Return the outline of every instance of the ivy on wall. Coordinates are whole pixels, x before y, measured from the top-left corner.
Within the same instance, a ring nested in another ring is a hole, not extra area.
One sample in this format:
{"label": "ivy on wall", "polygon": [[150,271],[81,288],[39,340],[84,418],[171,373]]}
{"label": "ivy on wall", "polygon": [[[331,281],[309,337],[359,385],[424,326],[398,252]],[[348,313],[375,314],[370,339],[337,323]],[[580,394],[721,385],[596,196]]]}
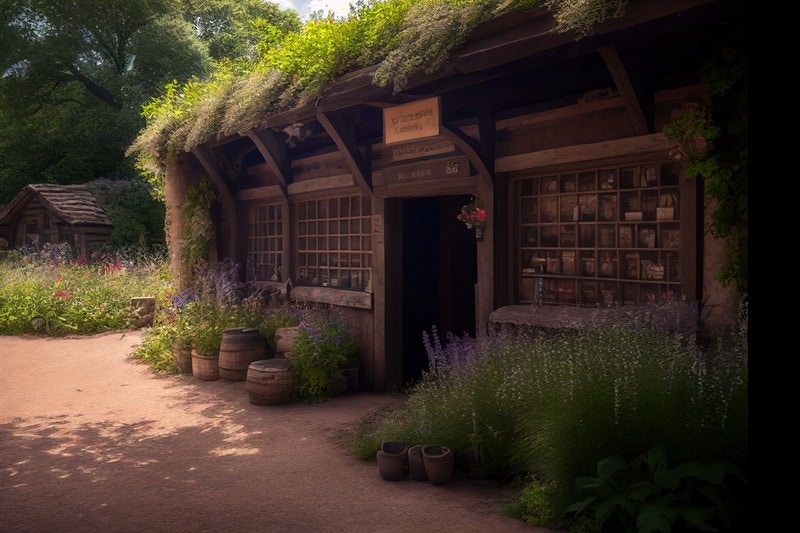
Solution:
{"label": "ivy on wall", "polygon": [[702,69],[701,76],[714,103],[713,111],[691,101],[675,112],[662,131],[679,146],[672,152],[673,158],[685,160],[687,175],[702,177],[706,196],[714,200],[714,208],[711,214],[711,232],[716,237],[726,239],[726,249],[723,265],[717,274],[717,279],[722,286],[735,285],[740,295],[746,298],[748,289],[748,159],[747,58],[746,49],[741,42],[724,42]]}

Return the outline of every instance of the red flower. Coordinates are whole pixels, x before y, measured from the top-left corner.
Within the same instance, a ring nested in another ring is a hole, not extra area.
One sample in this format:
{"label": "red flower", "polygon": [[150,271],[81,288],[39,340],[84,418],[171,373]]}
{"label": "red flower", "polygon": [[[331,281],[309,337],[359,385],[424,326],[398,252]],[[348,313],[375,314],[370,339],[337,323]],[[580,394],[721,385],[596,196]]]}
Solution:
{"label": "red flower", "polygon": [[485,221],[487,214],[485,210],[481,208],[475,208],[474,215],[476,221],[480,223]]}
{"label": "red flower", "polygon": [[58,290],[54,292],[54,296],[65,300],[69,300],[71,298],[71,294],[67,291],[62,290]]}

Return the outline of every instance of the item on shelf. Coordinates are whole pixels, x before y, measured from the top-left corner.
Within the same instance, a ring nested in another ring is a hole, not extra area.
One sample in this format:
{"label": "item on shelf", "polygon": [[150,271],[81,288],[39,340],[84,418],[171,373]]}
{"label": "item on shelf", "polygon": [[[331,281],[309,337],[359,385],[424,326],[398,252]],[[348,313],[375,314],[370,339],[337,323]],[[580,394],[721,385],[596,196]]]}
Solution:
{"label": "item on shelf", "polygon": [[656,233],[654,229],[648,228],[643,228],[639,230],[639,248],[655,248],[656,240]]}
{"label": "item on shelf", "polygon": [[674,207],[657,207],[656,211],[657,217],[656,215],[657,220],[672,220],[674,217]]}
{"label": "item on shelf", "polygon": [[629,212],[625,212],[625,220],[628,221],[639,221],[643,220],[643,212],[641,211],[627,211]]}
{"label": "item on shelf", "polygon": [[560,274],[560,262],[558,258],[547,258],[546,263],[546,269],[547,273],[556,274]]}

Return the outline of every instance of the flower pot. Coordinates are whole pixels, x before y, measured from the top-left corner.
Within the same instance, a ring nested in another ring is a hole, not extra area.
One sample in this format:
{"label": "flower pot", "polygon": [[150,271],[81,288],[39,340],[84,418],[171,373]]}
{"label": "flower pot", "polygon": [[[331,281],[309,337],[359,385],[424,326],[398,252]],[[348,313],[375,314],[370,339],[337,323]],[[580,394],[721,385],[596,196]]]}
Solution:
{"label": "flower pot", "polygon": [[200,355],[194,348],[191,353],[192,361],[192,374],[197,378],[208,381],[218,380],[220,376],[219,373],[219,358],[218,354],[213,356],[206,356]]}
{"label": "flower pot", "polygon": [[416,445],[409,448],[408,451],[409,476],[411,480],[423,481],[427,480],[427,476],[425,468],[424,461],[422,454],[423,445]]}
{"label": "flower pot", "polygon": [[438,485],[447,483],[452,480],[454,465],[454,455],[450,449],[444,446],[423,446],[422,453],[426,474],[431,483]]}
{"label": "flower pot", "polygon": [[405,480],[408,466],[408,447],[404,442],[396,441],[388,441],[381,444],[381,448],[377,453],[377,460],[379,473],[382,479],[389,481],[396,481]]}

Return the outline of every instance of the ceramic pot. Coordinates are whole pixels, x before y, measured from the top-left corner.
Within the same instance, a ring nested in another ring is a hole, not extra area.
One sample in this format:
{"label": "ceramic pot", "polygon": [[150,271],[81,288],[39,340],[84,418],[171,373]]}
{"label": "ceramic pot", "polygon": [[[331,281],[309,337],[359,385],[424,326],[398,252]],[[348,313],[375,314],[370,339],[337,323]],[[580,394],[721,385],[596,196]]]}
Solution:
{"label": "ceramic pot", "polygon": [[408,447],[404,442],[396,441],[388,441],[381,444],[381,448],[377,453],[377,460],[379,473],[382,479],[389,481],[396,481],[405,480],[408,467]]}
{"label": "ceramic pot", "polygon": [[424,446],[422,450],[423,460],[427,477],[433,484],[438,485],[447,483],[452,480],[455,459],[453,453],[448,447],[442,446]]}

